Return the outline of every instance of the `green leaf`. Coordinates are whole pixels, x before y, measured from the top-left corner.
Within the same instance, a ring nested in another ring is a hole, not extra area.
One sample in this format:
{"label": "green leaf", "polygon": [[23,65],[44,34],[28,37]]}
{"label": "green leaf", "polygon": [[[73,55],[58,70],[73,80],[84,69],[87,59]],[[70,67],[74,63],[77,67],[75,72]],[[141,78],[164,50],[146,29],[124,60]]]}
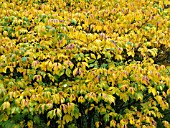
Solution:
{"label": "green leaf", "polygon": [[70,77],[71,71],[68,67],[66,70],[66,74],[69,78]]}
{"label": "green leaf", "polygon": [[142,92],[139,92],[135,93],[136,100],[143,100],[143,96]]}
{"label": "green leaf", "polygon": [[104,63],[100,66],[103,68],[107,68],[108,66],[109,65]]}
{"label": "green leaf", "polygon": [[52,110],[47,113],[47,118],[53,119],[51,118],[53,118],[53,114]]}
{"label": "green leaf", "polygon": [[94,67],[94,64],[90,64],[89,67]]}
{"label": "green leaf", "polygon": [[70,22],[75,25],[77,24],[77,21],[74,19]]}
{"label": "green leaf", "polygon": [[93,59],[91,59],[87,62],[92,63],[96,61]]}
{"label": "green leaf", "polygon": [[27,57],[22,57],[22,62],[26,62],[27,61]]}
{"label": "green leaf", "polygon": [[109,114],[105,114],[104,117],[103,117],[105,122],[108,122],[109,120]]}
{"label": "green leaf", "polygon": [[34,116],[33,120],[35,124],[40,124],[40,120],[41,121],[39,116],[35,115],[37,116]]}

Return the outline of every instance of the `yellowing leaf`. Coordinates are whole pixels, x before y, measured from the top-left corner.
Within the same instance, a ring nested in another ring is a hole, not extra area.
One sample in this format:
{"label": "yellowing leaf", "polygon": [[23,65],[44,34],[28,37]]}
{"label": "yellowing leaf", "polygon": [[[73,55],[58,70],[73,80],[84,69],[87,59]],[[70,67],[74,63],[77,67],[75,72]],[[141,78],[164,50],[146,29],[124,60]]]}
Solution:
{"label": "yellowing leaf", "polygon": [[65,113],[67,113],[67,105],[65,104],[63,104],[61,105],[64,112]]}
{"label": "yellowing leaf", "polygon": [[121,55],[116,54],[115,59],[118,60],[122,60],[123,59]]}
{"label": "yellowing leaf", "polygon": [[95,55],[91,53],[90,55],[92,59],[96,59],[96,56]]}
{"label": "yellowing leaf", "polygon": [[129,100],[129,96],[125,93],[120,92],[119,96],[120,94],[120,100],[121,98],[124,102],[128,102],[126,101]]}
{"label": "yellowing leaf", "polygon": [[65,116],[64,114],[63,120],[67,122],[67,123],[73,120],[72,116],[71,116],[67,114]]}
{"label": "yellowing leaf", "polygon": [[37,81],[42,81],[42,76],[40,75],[36,75],[32,78]]}
{"label": "yellowing leaf", "polygon": [[108,99],[110,103],[115,103],[116,98],[114,96],[110,95],[108,95]]}
{"label": "yellowing leaf", "polygon": [[157,51],[159,51],[155,48],[151,49],[148,49],[148,53],[149,51],[154,58],[157,54]]}
{"label": "yellowing leaf", "polygon": [[135,122],[134,117],[132,116],[130,116],[129,119],[130,120],[130,124],[134,124]]}
{"label": "yellowing leaf", "polygon": [[53,65],[51,61],[49,61],[47,65],[47,69],[48,71],[52,71]]}
{"label": "yellowing leaf", "polygon": [[7,100],[7,102],[4,102],[2,106],[3,106],[3,110],[8,109],[10,108],[10,104]]}
{"label": "yellowing leaf", "polygon": [[170,87],[167,91],[167,95],[170,95]]}
{"label": "yellowing leaf", "polygon": [[148,93],[152,93],[154,97],[157,93],[157,92],[155,88],[151,87],[149,87]]}
{"label": "yellowing leaf", "polygon": [[9,116],[5,114],[4,116],[3,114],[3,119],[1,120],[6,121],[7,121],[9,117],[7,117]]}
{"label": "yellowing leaf", "polygon": [[134,95],[135,91],[133,87],[129,87],[128,90],[129,93],[133,95]]}
{"label": "yellowing leaf", "polygon": [[84,62],[82,62],[83,68],[86,69],[84,68],[89,67],[88,63]]}
{"label": "yellowing leaf", "polygon": [[61,118],[62,116],[62,111],[58,108],[57,107],[57,112],[56,112],[58,117]]}
{"label": "yellowing leaf", "polygon": [[71,94],[70,97],[70,102],[71,102],[76,100],[76,96],[73,94]]}
{"label": "yellowing leaf", "polygon": [[66,70],[66,74],[69,78],[70,77],[71,71],[68,67]]}
{"label": "yellowing leaf", "polygon": [[96,128],[99,128],[100,125],[98,124],[101,122],[95,122],[95,124]]}
{"label": "yellowing leaf", "polygon": [[47,124],[48,127],[50,125],[50,121],[48,121]]}
{"label": "yellowing leaf", "polygon": [[111,120],[110,123],[110,127],[116,127],[116,121],[115,120]]}
{"label": "yellowing leaf", "polygon": [[139,92],[135,93],[136,100],[138,100],[142,101],[143,100],[143,96],[142,92]]}
{"label": "yellowing leaf", "polygon": [[27,124],[28,128],[33,128],[33,121],[31,120],[27,122]]}
{"label": "yellowing leaf", "polygon": [[79,71],[78,70],[80,69],[76,68],[73,70],[73,76],[75,77],[78,73]]}
{"label": "yellowing leaf", "polygon": [[169,128],[170,126],[170,125],[168,121],[162,121],[165,128]]}
{"label": "yellowing leaf", "polygon": [[105,107],[101,107],[103,108],[100,108],[100,113],[101,115],[106,114],[106,110]]}
{"label": "yellowing leaf", "polygon": [[158,103],[161,103],[162,101],[162,97],[158,95],[154,98],[156,99]]}
{"label": "yellowing leaf", "polygon": [[55,111],[56,113],[56,109],[52,110],[47,113],[47,118],[54,119],[52,118],[56,115]]}
{"label": "yellowing leaf", "polygon": [[134,51],[130,51],[126,53],[129,55],[127,56],[131,56],[134,57],[135,54]]}
{"label": "yellowing leaf", "polygon": [[102,26],[96,26],[97,33],[98,31],[99,33],[102,29]]}
{"label": "yellowing leaf", "polygon": [[83,96],[81,96],[78,98],[78,102],[83,103],[85,102],[85,100]]}
{"label": "yellowing leaf", "polygon": [[101,55],[99,53],[97,56],[97,59],[100,59],[101,57]]}

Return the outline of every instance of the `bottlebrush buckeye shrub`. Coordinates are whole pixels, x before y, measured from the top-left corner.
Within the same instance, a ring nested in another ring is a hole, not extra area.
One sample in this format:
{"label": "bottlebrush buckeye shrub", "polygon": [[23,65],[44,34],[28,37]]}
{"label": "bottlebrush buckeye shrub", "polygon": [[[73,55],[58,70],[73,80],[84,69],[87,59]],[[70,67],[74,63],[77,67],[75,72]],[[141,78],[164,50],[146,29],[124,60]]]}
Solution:
{"label": "bottlebrush buckeye shrub", "polygon": [[[5,128],[12,127],[16,128],[23,127],[49,127],[53,128],[58,127],[85,127],[83,128],[93,127],[170,127],[169,107],[170,103],[170,70],[168,66],[169,60],[169,32],[170,28],[168,0],[160,1],[156,0],[148,1],[143,0],[127,1],[105,1],[85,0],[69,1],[65,0],[53,1],[48,0],[44,1],[39,0],[33,1],[25,1],[13,0],[10,2],[2,1],[0,5],[0,45],[0,126]],[[162,58],[167,61],[162,63]]]}

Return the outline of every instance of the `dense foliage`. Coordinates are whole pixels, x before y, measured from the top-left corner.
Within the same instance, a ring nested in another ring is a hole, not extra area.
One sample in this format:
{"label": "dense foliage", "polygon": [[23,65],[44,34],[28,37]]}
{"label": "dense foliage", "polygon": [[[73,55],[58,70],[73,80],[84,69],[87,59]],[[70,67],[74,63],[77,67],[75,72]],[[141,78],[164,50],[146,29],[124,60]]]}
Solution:
{"label": "dense foliage", "polygon": [[63,127],[73,128],[80,127],[85,128],[114,127],[121,128],[128,127],[128,128],[163,127],[170,128],[170,70],[169,66],[170,60],[170,0],[67,0],[1,0],[0,3],[0,100],[0,127],[5,128],[65,128]]}

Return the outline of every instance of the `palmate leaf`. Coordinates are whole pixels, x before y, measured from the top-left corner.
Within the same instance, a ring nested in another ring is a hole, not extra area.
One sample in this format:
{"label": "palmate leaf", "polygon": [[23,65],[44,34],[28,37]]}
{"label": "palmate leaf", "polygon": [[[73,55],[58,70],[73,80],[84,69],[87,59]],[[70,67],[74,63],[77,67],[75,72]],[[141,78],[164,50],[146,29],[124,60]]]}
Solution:
{"label": "palmate leaf", "polygon": [[56,109],[52,110],[47,113],[47,118],[50,118],[51,119],[55,117],[56,115]]}
{"label": "palmate leaf", "polygon": [[133,51],[129,51],[128,53],[127,51],[128,56],[130,56],[134,57],[135,56],[135,52]]}
{"label": "palmate leaf", "polygon": [[135,93],[135,97],[138,102],[138,100],[142,101],[143,99],[143,93],[140,91],[139,91]]}
{"label": "palmate leaf", "polygon": [[115,120],[111,120],[110,123],[110,127],[116,127],[116,121]]}
{"label": "palmate leaf", "polygon": [[10,103],[9,102],[5,102],[1,105],[3,106],[3,110],[8,109],[6,110],[10,109]]}
{"label": "palmate leaf", "polygon": [[157,93],[156,89],[152,87],[147,87],[149,88],[148,93],[152,93],[154,97]]}
{"label": "palmate leaf", "polygon": [[72,116],[71,116],[67,114],[63,116],[63,121],[67,122],[67,123],[72,121],[73,120]]}
{"label": "palmate leaf", "polygon": [[122,99],[125,103],[129,100],[129,96],[125,93],[120,92],[119,95],[121,100]]}

